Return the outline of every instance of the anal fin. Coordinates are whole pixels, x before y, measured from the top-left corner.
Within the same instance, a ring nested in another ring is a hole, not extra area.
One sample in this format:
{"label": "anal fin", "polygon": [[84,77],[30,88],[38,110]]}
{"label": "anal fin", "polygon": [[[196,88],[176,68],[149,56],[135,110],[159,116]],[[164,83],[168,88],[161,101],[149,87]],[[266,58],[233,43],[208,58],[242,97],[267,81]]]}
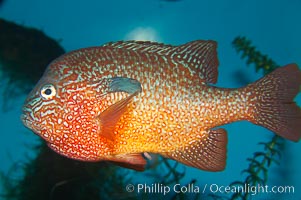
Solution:
{"label": "anal fin", "polygon": [[161,154],[165,157],[175,160],[184,164],[190,166],[204,170],[209,171],[220,171],[224,170],[226,163],[226,153],[227,137],[227,133],[225,129],[219,128],[221,129],[211,130],[209,131],[208,136],[198,141],[193,142],[190,146],[187,146],[182,149],[178,149],[177,151],[168,153]]}

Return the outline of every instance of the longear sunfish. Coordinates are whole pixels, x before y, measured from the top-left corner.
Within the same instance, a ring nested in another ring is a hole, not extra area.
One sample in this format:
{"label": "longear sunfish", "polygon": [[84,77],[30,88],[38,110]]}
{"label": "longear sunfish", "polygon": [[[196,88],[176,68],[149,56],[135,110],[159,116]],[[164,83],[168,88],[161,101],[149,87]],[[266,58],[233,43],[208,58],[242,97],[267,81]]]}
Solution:
{"label": "longear sunfish", "polygon": [[269,129],[278,135],[289,140],[298,141],[301,136],[301,110],[293,100],[298,93],[301,82],[301,72],[296,64],[290,64],[277,69],[259,80],[242,88],[235,89],[219,88],[211,85],[217,82],[218,71],[217,44],[213,41],[197,40],[178,46],[167,45],[151,42],[123,41],[109,43],[102,46],[80,49],[66,54],[54,60],[47,68],[43,76],[29,95],[23,107],[22,122],[30,129],[43,138],[51,149],[69,158],[86,161],[95,161],[108,160],[125,167],[143,171],[146,163],[143,153],[156,153],[168,158],[176,160],[186,165],[209,171],[219,171],[225,169],[226,159],[227,133],[225,129],[216,127],[236,121],[246,120]]}

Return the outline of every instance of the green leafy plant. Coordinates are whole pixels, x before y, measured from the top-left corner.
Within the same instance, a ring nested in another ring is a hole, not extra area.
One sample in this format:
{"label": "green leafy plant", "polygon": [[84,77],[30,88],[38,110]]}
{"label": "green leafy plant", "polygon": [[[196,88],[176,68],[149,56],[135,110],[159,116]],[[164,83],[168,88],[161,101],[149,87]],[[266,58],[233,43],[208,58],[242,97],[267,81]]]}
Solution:
{"label": "green leafy plant", "polygon": [[[278,136],[273,136],[270,142],[260,142],[259,144],[264,146],[263,151],[257,152],[254,153],[252,158],[246,158],[249,163],[249,167],[241,172],[246,175],[245,181],[235,181],[230,184],[230,187],[236,187],[240,186],[242,188],[249,188],[255,186],[255,187],[259,185],[262,186],[266,185],[268,180],[268,170],[272,163],[280,164],[281,152],[284,146],[284,140]],[[239,199],[250,199],[251,193],[239,191],[239,192],[233,194],[230,200]]]}
{"label": "green leafy plant", "polygon": [[251,41],[249,40],[245,37],[237,37],[233,40],[232,44],[238,53],[241,53],[241,57],[242,59],[246,59],[246,64],[249,65],[253,64],[255,67],[255,71],[257,72],[262,69],[264,75],[268,74],[274,70],[279,67],[275,62],[266,55],[262,54],[260,51],[256,50],[256,47],[251,45]]}

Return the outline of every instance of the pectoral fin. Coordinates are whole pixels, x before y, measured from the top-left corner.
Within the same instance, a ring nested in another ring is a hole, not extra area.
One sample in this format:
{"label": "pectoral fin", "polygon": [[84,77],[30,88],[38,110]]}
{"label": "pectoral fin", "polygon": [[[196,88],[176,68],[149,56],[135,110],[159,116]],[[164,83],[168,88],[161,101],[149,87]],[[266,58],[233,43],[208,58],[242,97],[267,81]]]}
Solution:
{"label": "pectoral fin", "polygon": [[110,140],[113,140],[114,138],[114,130],[117,123],[120,119],[123,114],[127,109],[127,105],[131,102],[133,98],[137,93],[133,93],[126,98],[119,101],[109,107],[104,111],[97,117],[100,123],[100,134]]}
{"label": "pectoral fin", "polygon": [[216,130],[209,130],[208,136],[198,141],[196,141],[189,146],[185,147],[174,152],[166,153],[162,153],[163,156],[180,162],[186,165],[208,171],[220,171],[224,169],[226,164],[226,153],[227,135],[226,130],[220,128]]}

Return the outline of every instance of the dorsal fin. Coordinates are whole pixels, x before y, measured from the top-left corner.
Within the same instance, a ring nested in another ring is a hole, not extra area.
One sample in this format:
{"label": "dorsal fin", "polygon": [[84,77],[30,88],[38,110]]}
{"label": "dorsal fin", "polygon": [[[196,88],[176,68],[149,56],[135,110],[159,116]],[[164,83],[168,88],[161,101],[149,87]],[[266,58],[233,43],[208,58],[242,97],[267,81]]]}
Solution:
{"label": "dorsal fin", "polygon": [[116,42],[110,42],[103,45],[104,46],[109,46],[115,48],[122,48],[124,49],[137,51],[151,53],[157,53],[162,54],[159,52],[163,52],[162,55],[166,54],[164,53],[171,50],[175,48],[175,46],[170,45],[166,45],[162,43],[153,42],[149,41],[118,41]]}
{"label": "dorsal fin", "polygon": [[197,40],[177,47],[177,53],[181,56],[178,56],[178,59],[181,60],[191,68],[197,71],[198,73],[200,78],[206,82],[207,83],[215,83],[217,82],[218,72],[218,61],[216,47],[217,49],[217,44],[215,41],[207,40],[209,41]]}
{"label": "dorsal fin", "polygon": [[199,76],[204,82],[209,83],[216,83],[218,74],[217,70],[218,66],[217,51],[216,52],[217,44],[215,41],[207,40],[209,41],[201,40],[197,40],[178,46],[167,45],[160,43],[145,41],[121,41],[108,43],[104,45],[114,48],[119,48],[136,51],[148,53],[155,53],[165,57],[171,59],[175,62],[181,63],[183,65],[197,72]]}

